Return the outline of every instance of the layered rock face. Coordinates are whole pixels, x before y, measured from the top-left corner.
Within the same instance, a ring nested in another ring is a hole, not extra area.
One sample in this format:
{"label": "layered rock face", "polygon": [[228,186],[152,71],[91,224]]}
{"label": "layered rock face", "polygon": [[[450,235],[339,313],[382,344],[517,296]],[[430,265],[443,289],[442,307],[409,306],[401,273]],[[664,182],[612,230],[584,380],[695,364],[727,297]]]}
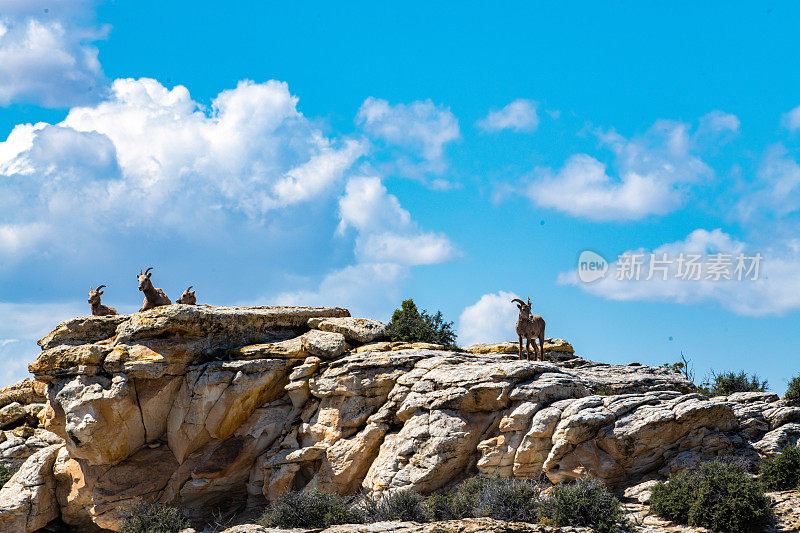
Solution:
{"label": "layered rock face", "polygon": [[442,346],[386,342],[384,326],[376,321],[351,318],[345,309],[288,307],[230,308],[172,305],[128,316],[84,317],[65,322],[40,342],[43,351],[30,367],[45,403],[40,409],[40,433],[54,436],[37,448],[0,494],[0,531],[34,531],[57,516],[76,529],[118,529],[127,512],[140,500],[176,504],[198,521],[220,507],[262,504],[292,489],[314,488],[346,495],[364,490],[378,493],[407,486],[426,494],[474,474],[548,478],[556,483],[591,474],[618,488],[692,468],[700,461],[731,454],[755,461],[800,438],[800,409],[784,406],[775,395],[757,393],[710,399],[697,395],[691,382],[663,368],[598,364],[576,356],[567,341],[549,339],[544,348],[550,362],[517,361],[515,343],[478,345],[459,351],[445,351]]}

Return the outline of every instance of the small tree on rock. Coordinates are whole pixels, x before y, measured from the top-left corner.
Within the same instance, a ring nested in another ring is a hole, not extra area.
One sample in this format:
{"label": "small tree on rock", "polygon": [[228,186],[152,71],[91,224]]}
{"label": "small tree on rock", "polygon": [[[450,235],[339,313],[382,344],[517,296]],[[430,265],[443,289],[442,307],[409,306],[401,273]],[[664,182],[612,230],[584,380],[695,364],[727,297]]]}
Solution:
{"label": "small tree on rock", "polygon": [[453,331],[453,322],[445,322],[441,312],[437,311],[434,315],[430,315],[426,310],[419,311],[412,298],[402,302],[400,309],[395,310],[387,327],[387,333],[392,341],[413,342],[424,342],[438,344],[450,347],[454,346],[456,337]]}

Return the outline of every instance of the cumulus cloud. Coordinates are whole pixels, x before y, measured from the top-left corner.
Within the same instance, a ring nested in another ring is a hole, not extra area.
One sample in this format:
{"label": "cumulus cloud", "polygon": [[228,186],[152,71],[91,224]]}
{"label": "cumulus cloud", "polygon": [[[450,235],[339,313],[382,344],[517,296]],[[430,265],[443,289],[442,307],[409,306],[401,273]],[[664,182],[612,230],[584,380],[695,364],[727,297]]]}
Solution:
{"label": "cumulus cloud", "polygon": [[458,329],[458,336],[460,344],[464,346],[484,342],[498,342],[510,340],[516,340],[515,326],[518,313],[517,307],[510,300],[521,297],[512,292],[499,291],[495,293],[485,294],[475,303],[465,308],[460,315]]}
{"label": "cumulus cloud", "polygon": [[422,231],[411,219],[409,212],[402,208],[397,198],[389,193],[378,177],[360,177],[349,179],[344,195],[339,201],[341,220],[338,231],[342,233],[351,227],[357,231],[356,246],[356,256],[361,262],[392,263],[408,266],[441,263],[457,255],[457,250],[446,235]]}
{"label": "cumulus cloud", "polygon": [[0,11],[0,105],[4,106],[18,102],[30,102],[49,107],[63,107],[95,101],[103,95],[105,82],[94,43],[107,35],[109,29],[96,27],[93,23],[93,3],[84,1],[46,2],[35,0],[28,2],[5,0]]}
{"label": "cumulus cloud", "polygon": [[36,341],[46,335],[55,325],[64,320],[85,314],[88,307],[73,303],[54,303],[28,304],[0,302],[0,316],[4,317],[0,325],[0,385],[13,383],[28,376],[27,365],[40,351]]}
{"label": "cumulus cloud", "polygon": [[[614,260],[609,265],[608,274],[600,280],[590,283],[580,283],[576,270],[563,272],[558,276],[558,283],[578,286],[585,292],[613,300],[628,301],[661,301],[685,304],[716,303],[737,314],[749,316],[782,315],[800,308],[800,246],[795,242],[788,242],[765,249],[755,249],[719,229],[711,231],[699,229],[688,235],[686,239],[662,245],[651,251],[643,249],[631,250],[619,255],[637,258],[639,274],[630,274],[636,270],[628,260]],[[688,264],[691,255],[701,255],[696,263],[701,265],[696,277]],[[714,268],[708,265],[715,262],[724,266],[721,270],[730,273],[730,279],[719,277]],[[739,253],[745,257],[741,279],[736,272]],[[759,254],[763,257],[758,263],[758,276],[750,268],[755,266],[751,258]]]}
{"label": "cumulus cloud", "polygon": [[78,228],[92,233],[133,227],[167,232],[196,233],[199,226],[224,222],[228,217],[241,216],[257,222],[276,210],[338,193],[347,170],[366,150],[366,143],[353,139],[334,140],[327,138],[297,110],[297,98],[291,95],[286,84],[272,80],[266,83],[240,82],[236,88],[220,92],[208,110],[192,100],[186,87],[178,86],[170,90],[151,79],[119,79],[112,84],[109,98],[95,105],[73,108],[61,124],[18,125],[0,146],[0,209],[0,247],[22,251],[23,234],[64,243]]}
{"label": "cumulus cloud", "polygon": [[336,234],[343,236],[351,230],[355,231],[355,264],[334,270],[325,276],[316,289],[283,292],[271,299],[283,304],[344,305],[357,315],[382,317],[385,321],[400,297],[402,284],[409,277],[411,267],[441,263],[458,255],[458,250],[446,235],[421,230],[394,195],[390,194],[378,177],[355,177],[348,180],[344,194],[339,201],[339,223]]}
{"label": "cumulus cloud", "polygon": [[784,127],[793,132],[800,129],[800,105],[783,115],[782,120]]}
{"label": "cumulus cloud", "polygon": [[367,263],[352,265],[333,271],[326,275],[315,289],[283,292],[269,299],[270,303],[285,305],[341,306],[349,309],[354,316],[369,316],[388,321],[391,308],[400,300],[402,284],[409,275],[409,268],[393,263]]}
{"label": "cumulus cloud", "polygon": [[506,129],[510,129],[519,132],[529,132],[537,129],[539,122],[539,118],[537,114],[537,103],[533,101],[524,99],[517,99],[512,102],[500,110],[492,111],[484,118],[477,122],[478,127],[487,131],[498,131]]}
{"label": "cumulus cloud", "polygon": [[693,136],[693,142],[697,145],[709,143],[716,143],[721,144],[730,140],[739,133],[740,125],[740,120],[736,115],[718,110],[713,110],[699,119],[697,128]]}
{"label": "cumulus cloud", "polygon": [[461,137],[457,119],[447,107],[439,106],[428,100],[392,105],[386,100],[369,97],[364,101],[357,114],[356,121],[369,136],[409,152],[411,159],[407,158],[401,153],[394,153],[392,158],[396,166],[404,173],[417,177],[422,173],[428,172],[441,173],[446,167],[444,153],[445,145]]}
{"label": "cumulus cloud", "polygon": [[800,212],[800,164],[789,155],[785,147],[779,143],[768,148],[765,152],[756,174],[756,180],[748,194],[742,197],[737,206],[738,215],[742,221],[750,222],[754,219],[763,218],[783,217]]}
{"label": "cumulus cloud", "polygon": [[[698,149],[692,138],[688,124],[660,119],[643,135],[628,139],[611,130],[595,132],[598,138],[613,154],[613,166],[619,173],[610,173],[606,164],[587,154],[572,155],[558,171],[542,167],[533,172],[524,192],[537,206],[555,209],[574,216],[596,221],[635,220],[651,215],[662,215],[675,210],[685,203],[689,186],[713,178],[713,170],[697,156]],[[729,131],[732,124],[730,117],[705,118],[704,124],[720,132]]]}

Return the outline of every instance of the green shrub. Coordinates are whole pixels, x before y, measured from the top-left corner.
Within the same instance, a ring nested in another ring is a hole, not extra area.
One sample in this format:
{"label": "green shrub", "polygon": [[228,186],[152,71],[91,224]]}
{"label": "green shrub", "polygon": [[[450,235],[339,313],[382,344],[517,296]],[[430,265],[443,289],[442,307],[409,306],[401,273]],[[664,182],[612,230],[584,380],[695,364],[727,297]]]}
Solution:
{"label": "green shrub", "polygon": [[790,406],[800,406],[800,375],[799,375],[792,378],[789,382],[787,390],[784,396],[784,398]]}
{"label": "green shrub", "polygon": [[557,526],[573,526],[592,527],[596,532],[605,533],[615,531],[626,526],[626,522],[621,504],[606,488],[600,481],[593,479],[582,479],[571,483],[555,485],[551,490],[547,498],[542,501],[540,507],[540,517],[542,522]]}
{"label": "green shrub", "polygon": [[748,377],[744,371],[737,373],[732,371],[728,371],[717,375],[712,373],[712,382],[707,381],[698,387],[698,391],[707,396],[726,396],[738,392],[765,392],[767,388],[768,384],[767,380],[761,381],[759,377],[755,374]]}
{"label": "green shrub", "polygon": [[775,491],[780,490],[788,490],[800,488],[800,447],[796,446],[790,446],[783,449],[780,454],[772,458],[764,460],[761,465],[761,479],[766,489]]}
{"label": "green shrub", "polygon": [[473,477],[464,481],[453,489],[445,493],[432,495],[425,501],[431,517],[436,520],[452,520],[476,517],[488,517],[508,521],[521,521],[534,523],[538,521],[538,508],[540,501],[540,486],[534,481],[521,479]]}
{"label": "green shrub", "polygon": [[347,499],[331,494],[324,493],[317,490],[309,491],[296,491],[285,494],[268,506],[259,521],[262,526],[269,527],[292,528],[325,528],[332,525],[363,522],[363,518],[359,512],[351,507]]}
{"label": "green shrub", "polygon": [[4,465],[0,465],[0,487],[4,486],[16,472],[16,470]]}
{"label": "green shrub", "polygon": [[490,517],[498,520],[511,521],[518,521],[536,523],[539,517],[538,509],[540,502],[540,486],[532,480],[495,477],[488,480],[475,498],[473,514],[477,517]]}
{"label": "green shrub", "polygon": [[702,464],[700,468],[692,472],[678,475],[656,485],[653,489],[649,507],[653,512],[665,518],[683,524],[708,528],[713,531],[732,532],[760,531],[771,522],[772,516],[769,499],[765,496],[762,485],[748,476],[740,466],[716,461]]}
{"label": "green shrub", "polygon": [[387,327],[387,333],[392,341],[415,342],[424,342],[444,345],[450,347],[454,345],[456,336],[453,330],[453,322],[445,322],[440,311],[433,315],[428,314],[426,310],[419,312],[412,299],[402,301],[401,308],[394,311],[392,318]]}
{"label": "green shrub", "polygon": [[361,502],[367,522],[390,521],[401,521],[424,522],[429,521],[431,515],[423,497],[413,490],[409,489],[405,489],[386,494],[376,499],[368,498]]}
{"label": "green shrub", "polygon": [[478,498],[490,479],[482,477],[472,477],[462,482],[448,492],[435,494],[427,499],[426,504],[432,517],[436,520],[455,520],[475,517],[475,510],[477,506]]}
{"label": "green shrub", "polygon": [[122,524],[121,533],[176,533],[183,529],[189,527],[189,522],[181,513],[179,509],[161,504],[147,504],[143,503],[136,506],[133,512]]}

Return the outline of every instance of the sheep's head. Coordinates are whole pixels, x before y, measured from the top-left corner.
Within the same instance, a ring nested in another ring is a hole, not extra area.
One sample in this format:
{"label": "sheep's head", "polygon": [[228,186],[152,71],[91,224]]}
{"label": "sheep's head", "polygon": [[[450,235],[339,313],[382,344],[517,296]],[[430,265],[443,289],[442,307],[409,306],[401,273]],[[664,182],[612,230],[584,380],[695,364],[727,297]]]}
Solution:
{"label": "sheep's head", "polygon": [[88,303],[93,306],[99,305],[101,302],[101,295],[104,293],[101,289],[105,287],[105,285],[102,285],[93,290],[90,285]]}
{"label": "sheep's head", "polygon": [[530,298],[528,298],[526,303],[519,299],[513,299],[512,301],[513,303],[517,303],[517,307],[519,308],[521,312],[530,313],[532,304],[531,303]]}
{"label": "sheep's head", "polygon": [[188,287],[177,301],[177,303],[188,304],[192,305],[196,304],[196,300],[195,291],[192,291],[193,286]]}
{"label": "sheep's head", "polygon": [[154,267],[149,267],[143,274],[141,270],[137,276],[138,282],[138,290],[145,291],[153,288],[152,282],[150,280],[151,274],[150,270]]}

